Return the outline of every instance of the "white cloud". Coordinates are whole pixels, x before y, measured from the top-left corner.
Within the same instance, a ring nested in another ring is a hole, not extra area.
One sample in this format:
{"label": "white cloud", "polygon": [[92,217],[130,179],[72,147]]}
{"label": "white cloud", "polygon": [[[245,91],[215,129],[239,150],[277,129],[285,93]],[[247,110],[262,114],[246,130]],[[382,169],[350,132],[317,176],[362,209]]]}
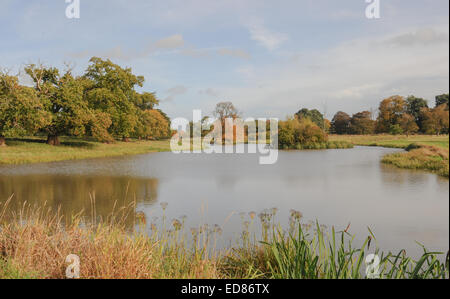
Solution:
{"label": "white cloud", "polygon": [[[341,110],[352,113],[377,107],[380,100],[393,94],[408,95],[413,94],[433,100],[434,95],[449,91],[449,44],[441,42],[414,42],[415,46],[407,49],[403,47],[386,47],[385,42],[396,36],[407,36],[412,32],[422,32],[421,27],[381,36],[369,36],[343,43],[335,47],[321,51],[302,52],[303,59],[295,62],[290,59],[272,65],[238,69],[237,73],[245,79],[247,87],[226,89],[222,91],[226,98],[232,99],[236,106],[245,111],[255,111],[279,117],[284,117],[281,111],[291,111],[291,114],[302,107],[322,109],[325,104],[331,112]],[[444,25],[433,28],[435,32],[440,32],[439,36],[448,36],[448,26]]]}
{"label": "white cloud", "polygon": [[404,47],[417,45],[419,44],[428,45],[436,43],[448,43],[449,39],[448,32],[446,33],[438,31],[434,28],[421,28],[416,31],[405,33],[389,38],[385,43],[400,46],[404,46]]}
{"label": "white cloud", "polygon": [[288,40],[288,35],[283,33],[272,31],[265,27],[263,23],[258,20],[254,20],[253,22],[247,25],[250,35],[251,39],[257,42],[269,50],[272,51],[280,47],[282,43]]}

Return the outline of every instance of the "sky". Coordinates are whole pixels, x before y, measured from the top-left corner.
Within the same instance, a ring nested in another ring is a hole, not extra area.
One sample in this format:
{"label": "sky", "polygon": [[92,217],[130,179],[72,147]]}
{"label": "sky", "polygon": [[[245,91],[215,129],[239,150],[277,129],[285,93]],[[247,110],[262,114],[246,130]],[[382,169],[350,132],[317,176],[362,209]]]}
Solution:
{"label": "sky", "polygon": [[[204,115],[211,115],[217,102],[230,101],[247,117],[285,118],[303,108],[318,109],[331,119],[336,111],[344,111],[350,114],[377,108],[381,100],[392,95],[413,95],[428,99],[433,105],[435,95],[449,92],[449,0],[380,0],[380,19],[366,18],[366,0],[127,0],[80,0],[80,19],[68,19],[66,15],[66,0],[0,0],[0,67],[18,72],[25,64],[40,62],[46,65],[63,68],[65,63],[73,64],[76,73],[82,74],[92,56],[107,58],[124,67],[131,67],[135,74],[144,76],[146,80],[143,91],[156,92],[161,108],[172,118],[181,117],[192,118],[192,110],[201,109]],[[29,79],[22,75],[21,80],[26,83]]]}

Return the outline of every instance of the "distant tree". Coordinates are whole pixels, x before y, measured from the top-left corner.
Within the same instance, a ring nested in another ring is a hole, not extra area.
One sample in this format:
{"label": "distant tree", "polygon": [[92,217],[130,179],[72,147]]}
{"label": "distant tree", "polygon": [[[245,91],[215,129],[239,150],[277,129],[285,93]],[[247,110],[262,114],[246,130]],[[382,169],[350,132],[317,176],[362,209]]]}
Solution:
{"label": "distant tree", "polygon": [[301,120],[305,119],[309,119],[322,129],[326,129],[324,127],[324,117],[322,113],[316,109],[308,110],[310,109],[303,108],[295,114],[295,117]]}
{"label": "distant tree", "polygon": [[331,132],[337,134],[349,134],[349,133],[351,118],[347,113],[340,111],[334,115],[334,116],[331,123]]}
{"label": "distant tree", "polygon": [[421,116],[421,110],[424,108],[428,108],[428,103],[425,99],[414,97],[416,96],[410,96],[406,99],[407,105],[407,110],[406,112],[414,117],[416,123],[420,128],[422,120],[420,116]]}
{"label": "distant tree", "polygon": [[400,120],[402,116],[407,110],[407,104],[403,97],[399,96],[393,96],[386,99],[381,102],[379,108],[379,112],[377,120],[377,126],[376,130],[380,133],[386,133],[390,131],[392,126],[398,125]]}
{"label": "distant tree", "polygon": [[34,80],[35,89],[42,104],[48,115],[47,125],[42,128],[48,135],[47,143],[51,145],[60,145],[59,136],[65,134],[77,136],[82,136],[85,134],[87,125],[92,118],[92,115],[84,98],[85,89],[88,82],[83,78],[73,76],[70,69],[66,70],[62,76],[57,68],[47,68],[41,65],[31,64],[25,67],[25,72]]}
{"label": "distant tree", "polygon": [[214,116],[221,121],[224,122],[226,118],[231,118],[235,119],[235,118],[239,117],[239,112],[235,106],[230,102],[222,102],[217,104],[215,109],[213,113]]}
{"label": "distant tree", "polygon": [[328,138],[327,134],[316,124],[308,118],[304,118],[300,120],[297,118],[291,118],[284,121],[279,121],[279,132],[278,136],[279,144],[280,149],[296,148],[297,145],[308,145],[326,142]]}
{"label": "distant tree", "polygon": [[236,107],[230,102],[221,102],[216,105],[215,111],[214,109],[213,114],[218,120],[219,120],[222,127],[222,141],[225,141],[225,120],[228,118],[235,119],[239,117],[240,113]]}
{"label": "distant tree", "polygon": [[17,76],[11,76],[0,71],[0,146],[5,146],[6,142],[5,137],[17,137],[29,134],[33,134],[48,122],[48,116],[38,98],[35,89],[19,85],[19,81]]}
{"label": "distant tree", "polygon": [[307,118],[305,119],[298,120],[299,124],[295,129],[295,134],[296,142],[300,144],[321,143],[326,142],[328,139],[327,134],[314,122]]}
{"label": "distant tree", "polygon": [[376,123],[372,118],[372,113],[368,111],[365,111],[354,114],[350,122],[350,128],[349,130],[351,134],[364,135],[373,134],[375,130]]}
{"label": "distant tree", "polygon": [[423,120],[423,125],[422,132],[426,134],[448,134],[449,130],[449,112],[447,109],[446,104],[441,104],[443,105],[438,106],[433,109],[429,109],[425,108],[421,110],[421,116]]}
{"label": "distant tree", "polygon": [[389,127],[389,134],[395,135],[399,135],[403,133],[403,130],[401,126],[399,125],[401,124],[394,124]]}
{"label": "distant tree", "polygon": [[419,130],[419,128],[417,124],[414,116],[410,114],[404,113],[400,119],[399,124],[402,129],[403,133],[407,135],[413,134],[418,132]]}
{"label": "distant tree", "polygon": [[446,109],[449,110],[449,94],[444,94],[436,96],[436,102],[435,107],[442,106],[440,105],[446,104]]}

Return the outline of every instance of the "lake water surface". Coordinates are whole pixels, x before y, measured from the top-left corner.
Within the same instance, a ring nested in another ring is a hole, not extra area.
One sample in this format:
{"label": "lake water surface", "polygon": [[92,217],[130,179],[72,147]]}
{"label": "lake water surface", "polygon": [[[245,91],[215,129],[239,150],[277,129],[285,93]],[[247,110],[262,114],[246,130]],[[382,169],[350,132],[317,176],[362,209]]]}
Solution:
{"label": "lake water surface", "polygon": [[313,151],[280,151],[277,164],[271,165],[259,165],[257,154],[190,154],[154,153],[135,156],[14,166],[0,166],[0,201],[4,201],[14,193],[11,205],[16,208],[25,201],[32,204],[60,207],[66,215],[83,210],[90,211],[91,198],[95,197],[96,215],[105,216],[111,212],[115,203],[120,206],[137,200],[137,210],[147,214],[147,226],[162,213],[161,202],[168,202],[166,217],[170,219],[187,215],[187,229],[204,223],[221,225],[223,231],[221,242],[228,243],[239,238],[242,227],[242,214],[254,211],[258,213],[267,208],[278,207],[277,222],[287,226],[290,209],[303,212],[305,222],[318,220],[322,224],[342,230],[351,222],[350,233],[357,235],[359,241],[368,236],[367,226],[373,230],[381,249],[397,251],[405,248],[410,255],[418,255],[422,250],[414,241],[424,244],[428,249],[447,252],[449,245],[449,181],[430,173],[397,169],[380,163],[382,156],[398,150],[370,147],[357,147],[353,149]]}

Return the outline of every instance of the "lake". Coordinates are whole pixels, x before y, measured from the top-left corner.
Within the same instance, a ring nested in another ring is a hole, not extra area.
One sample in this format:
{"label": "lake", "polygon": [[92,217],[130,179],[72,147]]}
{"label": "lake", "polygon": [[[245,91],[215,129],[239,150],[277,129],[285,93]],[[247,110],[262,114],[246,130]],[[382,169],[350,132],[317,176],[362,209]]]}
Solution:
{"label": "lake", "polygon": [[161,219],[162,212],[161,203],[169,203],[165,212],[167,219],[179,218],[186,214],[186,229],[205,223],[212,225],[218,224],[223,230],[220,242],[226,244],[236,242],[242,229],[242,222],[249,219],[248,212],[254,211],[258,213],[265,209],[276,207],[278,211],[276,221],[287,227],[290,209],[302,212],[304,222],[317,220],[328,227],[335,226],[336,230],[343,230],[351,223],[349,233],[358,235],[358,242],[368,236],[368,226],[374,233],[382,250],[398,251],[406,248],[408,255],[417,256],[423,251],[414,241],[422,243],[430,250],[447,252],[449,244],[449,181],[434,174],[418,171],[402,170],[380,163],[382,156],[399,150],[371,147],[357,147],[353,149],[310,151],[280,151],[277,164],[271,165],[259,165],[257,154],[193,154],[153,153],[134,156],[13,166],[0,166],[0,202],[14,195],[10,206],[18,208],[24,201],[41,207],[44,203],[54,208],[60,207],[63,213],[67,215],[84,210],[91,214],[92,199],[95,198],[95,208],[97,216],[108,216],[115,206],[127,205],[136,200],[136,211],[144,212],[147,217],[147,230],[156,218]]}

